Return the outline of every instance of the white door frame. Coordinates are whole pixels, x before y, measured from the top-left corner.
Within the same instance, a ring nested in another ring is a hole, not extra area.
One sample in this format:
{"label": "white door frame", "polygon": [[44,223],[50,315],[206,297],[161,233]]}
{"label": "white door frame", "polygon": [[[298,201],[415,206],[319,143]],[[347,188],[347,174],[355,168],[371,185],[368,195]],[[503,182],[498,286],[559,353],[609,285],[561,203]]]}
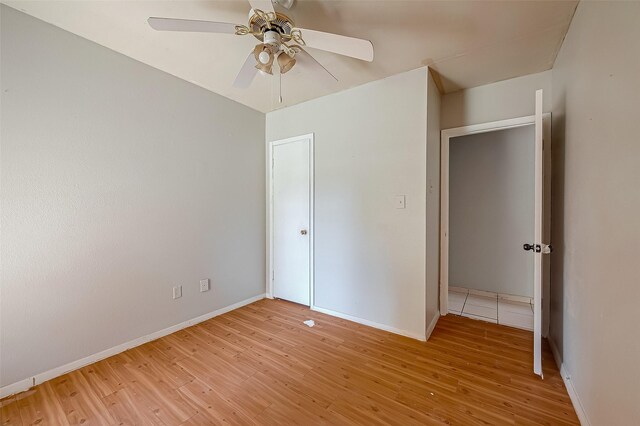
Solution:
{"label": "white door frame", "polygon": [[[522,117],[441,130],[441,187],[440,220],[440,309],[441,315],[446,315],[448,311],[449,263],[449,152],[450,138],[509,129],[531,125],[535,125],[535,115]],[[543,212],[543,241],[550,241],[550,220],[551,216],[550,195],[551,172],[550,168],[551,162],[551,113],[543,113],[544,139],[544,162],[545,166],[543,180],[544,189]],[[543,288],[544,296],[542,309],[543,313],[543,324],[542,335],[547,338],[549,322],[550,270],[548,260],[543,273]]]}
{"label": "white door frame", "polygon": [[266,187],[267,197],[266,201],[267,221],[267,234],[266,249],[267,253],[266,284],[266,296],[271,299],[273,298],[273,279],[274,275],[273,264],[273,154],[273,150],[275,146],[291,143],[300,142],[307,142],[309,145],[309,210],[309,227],[308,231],[309,251],[309,268],[310,294],[309,306],[314,307],[314,156],[314,133],[268,142],[266,148],[266,158],[267,162],[266,173]]}

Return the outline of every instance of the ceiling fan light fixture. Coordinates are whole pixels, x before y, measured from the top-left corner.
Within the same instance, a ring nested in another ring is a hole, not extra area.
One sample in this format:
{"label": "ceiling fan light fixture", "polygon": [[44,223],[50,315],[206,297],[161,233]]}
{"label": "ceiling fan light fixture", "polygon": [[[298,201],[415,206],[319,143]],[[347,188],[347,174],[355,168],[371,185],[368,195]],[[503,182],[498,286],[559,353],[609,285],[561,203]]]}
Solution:
{"label": "ceiling fan light fixture", "polygon": [[157,31],[167,31],[230,34],[241,36],[251,35],[261,42],[247,56],[233,84],[236,88],[248,88],[257,73],[272,75],[273,63],[277,58],[279,68],[278,77],[292,69],[299,60],[309,65],[311,70],[331,79],[332,83],[338,80],[333,75],[307,52],[302,48],[304,46],[366,61],[373,62],[373,45],[370,41],[341,35],[296,27],[292,19],[274,9],[274,3],[287,9],[293,6],[299,0],[249,0],[251,7],[249,12],[247,25],[200,20],[173,18],[149,17],[148,24]]}
{"label": "ceiling fan light fixture", "polygon": [[273,67],[260,64],[257,64],[256,67],[260,72],[261,74],[266,75],[264,74],[272,75],[272,68]]}
{"label": "ceiling fan light fixture", "polygon": [[285,74],[296,64],[296,60],[294,58],[283,52],[279,55],[277,59],[281,74]]}
{"label": "ceiling fan light fixture", "polygon": [[254,56],[257,63],[256,68],[263,73],[272,75],[272,67],[274,59],[273,53],[269,45],[261,44],[257,44],[254,49]]}
{"label": "ceiling fan light fixture", "polygon": [[259,62],[264,65],[269,63],[270,59],[270,54],[264,50],[259,53],[258,58]]}

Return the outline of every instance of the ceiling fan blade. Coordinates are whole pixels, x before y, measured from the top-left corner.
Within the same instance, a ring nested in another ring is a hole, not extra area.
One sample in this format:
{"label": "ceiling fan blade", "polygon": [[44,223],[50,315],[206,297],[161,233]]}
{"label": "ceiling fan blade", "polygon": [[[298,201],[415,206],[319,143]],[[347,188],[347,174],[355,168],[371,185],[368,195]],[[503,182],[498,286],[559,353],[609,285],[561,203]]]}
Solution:
{"label": "ceiling fan blade", "polygon": [[160,31],[172,31],[195,32],[204,32],[217,33],[236,34],[236,25],[231,23],[218,22],[170,18],[151,17],[147,19],[149,24],[153,29]]}
{"label": "ceiling fan blade", "polygon": [[234,87],[243,89],[249,87],[258,71],[256,67],[257,62],[256,62],[253,50],[248,56],[235,79],[233,85]]}
{"label": "ceiling fan blade", "polygon": [[307,68],[317,76],[327,85],[333,84],[339,80],[311,55],[306,51],[300,47],[296,47],[297,52],[295,56],[297,63]]}
{"label": "ceiling fan blade", "polygon": [[373,62],[374,52],[372,43],[368,40],[359,39],[335,34],[300,28],[301,34],[307,48],[308,47],[323,50],[371,62]]}
{"label": "ceiling fan blade", "polygon": [[252,9],[254,10],[258,9],[263,11],[267,13],[272,12],[270,13],[275,13],[274,7],[272,1],[270,0],[249,0]]}

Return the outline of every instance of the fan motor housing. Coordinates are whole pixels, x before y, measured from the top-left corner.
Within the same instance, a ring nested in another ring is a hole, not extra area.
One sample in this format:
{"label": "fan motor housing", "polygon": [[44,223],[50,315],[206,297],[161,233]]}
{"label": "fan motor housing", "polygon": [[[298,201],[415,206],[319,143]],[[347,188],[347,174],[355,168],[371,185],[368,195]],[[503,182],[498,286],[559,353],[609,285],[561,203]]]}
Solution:
{"label": "fan motor housing", "polygon": [[249,14],[249,22],[248,26],[258,40],[264,41],[264,36],[266,32],[273,31],[277,32],[280,35],[289,35],[294,27],[294,22],[286,15],[276,12],[276,19],[270,22],[271,29],[267,24],[267,23],[263,18],[256,14],[251,10]]}
{"label": "fan motor housing", "polygon": [[281,41],[281,34],[274,30],[268,30],[263,33],[263,40],[262,40],[264,44],[269,44],[277,47],[280,45]]}

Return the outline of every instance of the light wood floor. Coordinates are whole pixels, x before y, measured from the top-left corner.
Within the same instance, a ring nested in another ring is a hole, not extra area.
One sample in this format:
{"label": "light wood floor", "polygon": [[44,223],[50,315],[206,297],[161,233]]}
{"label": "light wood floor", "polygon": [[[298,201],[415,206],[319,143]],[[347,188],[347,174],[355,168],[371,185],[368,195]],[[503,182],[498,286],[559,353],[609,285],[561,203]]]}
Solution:
{"label": "light wood floor", "polygon": [[[441,318],[429,342],[420,342],[311,311],[307,308],[283,301],[263,300],[44,383],[29,391],[2,401],[1,419],[3,425],[125,424],[196,425],[217,424],[304,425],[325,424],[394,425],[457,424],[579,424],[548,347],[544,353],[544,381],[532,373],[531,332],[449,315]],[[317,325],[311,329],[301,322],[313,318]]]}

